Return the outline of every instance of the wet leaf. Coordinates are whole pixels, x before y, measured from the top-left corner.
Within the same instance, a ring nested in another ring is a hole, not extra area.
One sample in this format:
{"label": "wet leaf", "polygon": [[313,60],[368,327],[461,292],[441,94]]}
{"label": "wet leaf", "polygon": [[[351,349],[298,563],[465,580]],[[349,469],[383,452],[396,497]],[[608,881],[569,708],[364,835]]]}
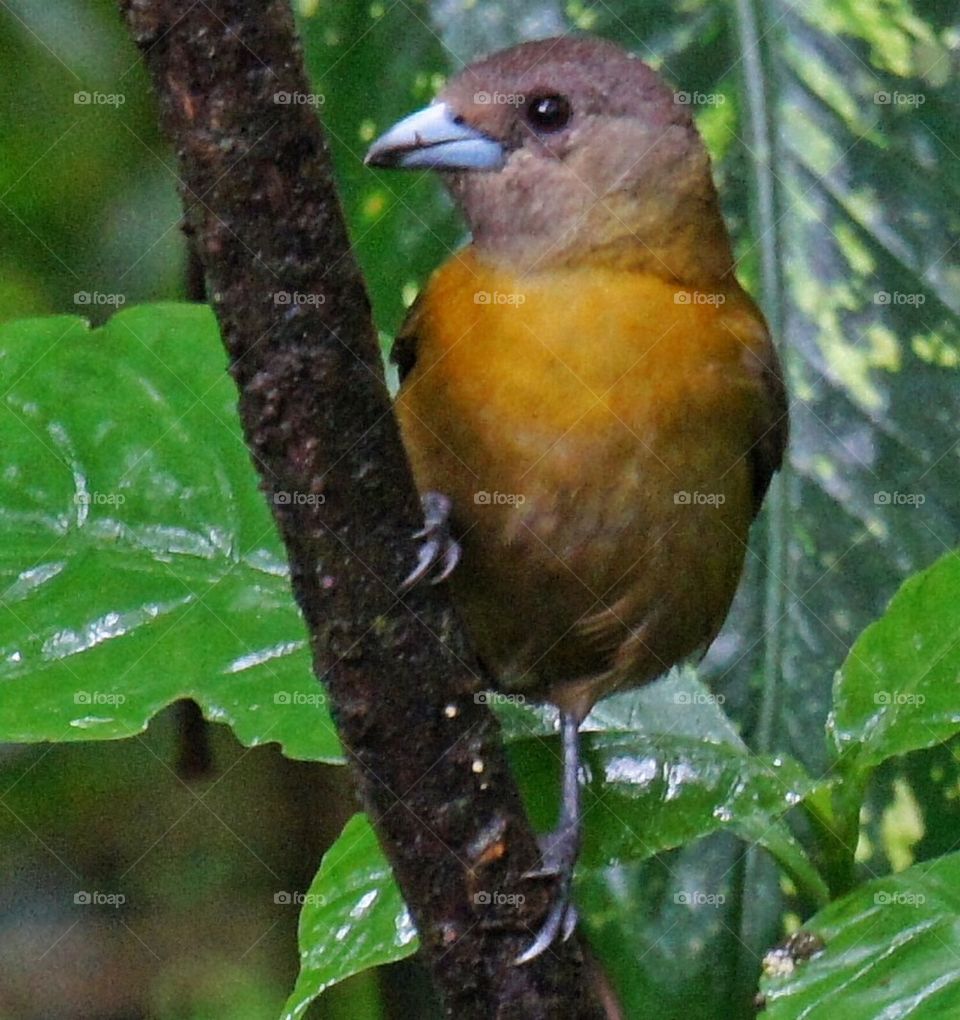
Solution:
{"label": "wet leaf", "polygon": [[835,687],[835,707],[828,722],[839,769],[850,771],[877,766],[887,758],[935,745],[960,732],[960,554],[949,553],[929,569],[908,580],[894,597],[886,613],[859,637],[838,674]]}
{"label": "wet leaf", "polygon": [[762,1016],[771,1020],[828,1020],[838,1017],[848,1020],[936,1020],[960,1014],[960,854],[953,854],[914,866],[901,874],[869,883],[815,915],[803,928],[816,934],[826,944],[823,951],[780,977],[769,976],[760,983],[768,1005]]}
{"label": "wet leaf", "polygon": [[339,761],[339,748],[320,687],[312,677],[302,624],[293,601],[278,540],[240,436],[233,385],[226,373],[211,310],[197,305],[157,305],[122,311],[99,330],[74,317],[32,320],[0,326],[0,365],[9,386],[0,408],[4,461],[0,477],[0,686],[0,741],[112,739],[141,732],[153,715],[178,698],[193,697],[209,719],[228,723],[246,745],[278,740],[290,757]]}
{"label": "wet leaf", "polygon": [[299,937],[301,957],[299,977],[284,1009],[282,1020],[297,1020],[304,1015],[311,1001],[330,985],[368,968],[404,958],[414,953],[418,946],[415,930],[366,816],[359,814],[349,821],[338,839],[327,852],[306,897],[301,913]]}

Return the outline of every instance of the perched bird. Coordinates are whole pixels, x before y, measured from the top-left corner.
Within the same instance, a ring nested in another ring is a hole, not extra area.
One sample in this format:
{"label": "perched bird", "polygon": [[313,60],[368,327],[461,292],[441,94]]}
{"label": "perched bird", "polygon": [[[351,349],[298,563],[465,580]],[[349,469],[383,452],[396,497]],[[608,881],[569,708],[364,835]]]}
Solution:
{"label": "perched bird", "polygon": [[531,960],[576,923],[569,890],[579,845],[579,726],[597,700],[615,691],[647,683],[684,658],[705,651],[725,619],[742,571],[748,531],[781,460],[787,437],[787,402],[777,357],[762,315],[738,283],[707,155],[686,103],[652,69],[608,40],[566,36],[522,44],[474,63],[450,80],[430,106],[400,121],[373,143],[365,161],[375,167],[439,171],[469,225],[473,240],[436,270],[412,308],[393,348],[402,381],[396,405],[403,439],[425,507],[425,543],[412,582],[431,574],[449,578],[455,601],[480,656],[501,689],[559,706],[565,772],[560,822],[544,851],[544,872],[557,875],[557,892],[542,928],[518,962]]}

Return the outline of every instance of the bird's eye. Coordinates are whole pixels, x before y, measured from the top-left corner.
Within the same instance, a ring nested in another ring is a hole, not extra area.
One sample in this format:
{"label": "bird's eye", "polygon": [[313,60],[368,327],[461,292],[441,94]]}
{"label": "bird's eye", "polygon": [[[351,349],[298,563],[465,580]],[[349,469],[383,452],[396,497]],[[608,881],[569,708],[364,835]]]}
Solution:
{"label": "bird's eye", "polygon": [[569,101],[564,96],[556,94],[534,97],[527,105],[526,114],[528,121],[537,131],[546,132],[553,132],[561,129],[566,126],[570,119],[572,111]]}

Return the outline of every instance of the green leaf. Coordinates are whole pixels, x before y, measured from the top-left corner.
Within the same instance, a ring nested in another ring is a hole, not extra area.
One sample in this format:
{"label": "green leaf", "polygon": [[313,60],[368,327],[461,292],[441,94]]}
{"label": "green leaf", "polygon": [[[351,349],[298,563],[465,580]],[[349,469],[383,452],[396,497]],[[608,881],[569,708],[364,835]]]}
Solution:
{"label": "green leaf", "polygon": [[[611,862],[645,860],[663,851],[725,828],[765,846],[798,883],[820,901],[827,890],[780,817],[814,786],[800,766],[783,760],[762,762],[741,743],[713,697],[686,670],[646,689],[609,699],[588,721],[586,765],[594,778],[585,801],[586,840],[577,886],[592,902],[600,894],[595,881]],[[365,815],[355,815],[326,857],[311,887],[300,921],[301,972],[283,1020],[295,1020],[324,988],[369,966],[404,958],[415,950],[413,930],[398,890]],[[528,801],[538,815],[557,798],[536,796],[537,791],[558,789],[555,777],[547,776],[556,757],[554,742],[522,737],[522,708],[508,702],[511,750],[524,767],[518,770]],[[673,904],[687,912],[726,903],[728,892],[690,882]],[[540,709],[526,713],[531,729],[538,736],[548,729]],[[728,865],[713,870],[715,881],[722,881],[730,870]],[[642,719],[641,733],[622,730]]]}
{"label": "green leaf", "polygon": [[[614,862],[641,860],[721,830],[731,830],[746,840],[764,846],[816,902],[825,900],[826,889],[782,818],[816,786],[799,764],[784,757],[757,757],[743,743],[721,709],[723,697],[711,694],[688,669],[646,687],[604,700],[584,723],[584,758],[590,780],[584,800],[584,867],[599,868]],[[559,787],[556,741],[522,740],[522,710],[514,704],[507,707],[511,754],[534,819],[544,830],[552,824]],[[539,735],[545,727],[541,710],[528,713],[530,732]]]}
{"label": "green leaf", "polygon": [[305,900],[300,919],[299,936],[301,956],[299,977],[284,1009],[282,1020],[296,1020],[303,1016],[311,1001],[333,984],[368,968],[402,959],[415,953],[419,945],[415,930],[366,816],[360,813],[348,821],[341,835],[325,855]]}
{"label": "green leaf", "polygon": [[722,693],[714,694],[702,682],[693,668],[673,669],[665,678],[642,688],[606,698],[596,705],[585,724],[585,730],[655,736],[666,735],[698,739],[743,750],[744,744],[736,728],[724,710],[726,698]]}
{"label": "green leaf", "polygon": [[772,1020],[881,1020],[937,1020],[960,1015],[960,854],[955,853],[913,867],[897,875],[866,884],[813,917],[803,928],[822,938],[826,948],[812,959],[798,963],[792,974],[765,978],[760,984],[768,1005],[763,1017]]}
{"label": "green leaf", "polygon": [[246,745],[278,740],[290,757],[335,761],[341,754],[320,687],[312,677],[303,626],[291,596],[279,543],[240,435],[233,385],[226,373],[214,318],[207,307],[169,304],[128,309],[95,331],[77,317],[21,321],[0,327],[0,366],[9,386],[0,406],[3,464],[0,474],[0,741],[111,739],[140,733],[153,715],[178,698],[194,698],[209,719],[228,723]]}
{"label": "green leaf", "polygon": [[[666,676],[644,687],[613,695],[597,703],[581,728],[582,732],[589,732],[687,736],[742,747],[742,742],[734,725],[724,711],[725,695],[711,693],[698,678],[695,669],[685,667],[672,669]],[[491,692],[485,697],[496,708],[507,742],[557,733],[557,709],[542,704],[526,702],[522,695],[507,695]]]}
{"label": "green leaf", "polygon": [[[780,818],[813,784],[795,763],[760,761],[743,748],[667,736],[645,740],[632,735],[592,732],[587,762],[594,775],[603,775],[585,801],[586,843],[577,887],[597,892],[594,878],[612,861],[648,859],[668,848],[688,843],[699,837],[726,828],[767,847],[792,876],[822,902],[826,896],[825,888]],[[300,925],[301,969],[297,985],[288,1002],[284,1020],[296,1020],[323,989],[369,966],[398,960],[416,951],[413,929],[392,875],[365,816],[357,815],[325,857],[305,902]],[[725,903],[729,894],[713,886],[691,884],[674,898],[674,905],[690,911]],[[526,768],[521,775],[534,784],[536,769]],[[714,873],[716,881],[725,879],[730,866]]]}
{"label": "green leaf", "polygon": [[960,732],[960,554],[950,552],[928,569],[909,579],[896,594],[883,617],[868,627],[853,646],[835,681],[835,706],[827,723],[837,766],[847,773],[877,766],[887,758],[934,745]]}
{"label": "green leaf", "polygon": [[584,863],[595,866],[617,860],[641,859],[725,828],[768,849],[790,873],[815,889],[818,898],[826,899],[826,891],[784,823],[783,816],[815,786],[797,763],[780,758],[765,759],[741,749],[668,734],[646,740],[629,735],[592,735],[587,761],[598,780],[590,786],[593,797],[586,799]]}

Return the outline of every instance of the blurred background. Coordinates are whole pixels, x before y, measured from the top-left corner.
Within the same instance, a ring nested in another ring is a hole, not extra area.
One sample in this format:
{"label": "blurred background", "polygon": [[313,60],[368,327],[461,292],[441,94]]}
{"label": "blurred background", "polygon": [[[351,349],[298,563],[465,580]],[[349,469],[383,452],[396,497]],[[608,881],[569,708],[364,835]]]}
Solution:
{"label": "blurred background", "polygon": [[[748,743],[760,751],[788,751],[818,773],[832,675],[857,632],[880,612],[902,579],[958,543],[960,462],[957,449],[960,283],[960,140],[957,5],[928,0],[851,3],[656,2],[478,3],[473,0],[297,0],[294,4],[341,184],[341,195],[385,347],[427,274],[465,235],[446,197],[429,175],[378,175],[361,166],[366,145],[394,120],[428,102],[448,74],[482,51],[576,28],[610,36],[655,65],[688,95],[711,151],[744,282],[759,298],[785,351],[793,397],[794,436],[781,523],[756,533],[756,543],[776,544],[788,595],[771,622],[766,558],[753,557],[733,618],[704,667]],[[198,726],[209,745],[198,761],[181,761],[182,730],[198,720],[178,706],[157,717],[142,737],[115,742],[3,747],[0,755],[0,1020],[55,1018],[276,1018],[297,974],[296,896],[306,892],[319,860],[356,806],[341,769],[285,759],[273,745],[246,749],[221,725]],[[0,321],[57,312],[104,322],[118,307],[187,297],[188,275],[174,160],[158,129],[147,79],[111,0],[2,0],[0,21]],[[656,1020],[747,1016],[757,950],[786,924],[776,872],[723,835],[661,859],[587,876],[580,891],[595,918],[593,937],[628,1004],[656,1002]],[[960,774],[953,748],[943,746],[886,768],[874,793],[861,861],[878,874],[948,848],[960,826]],[[406,962],[335,986],[311,1009],[316,1018],[430,1017],[433,1007],[418,966]],[[728,893],[726,909],[680,907],[673,890],[702,874]],[[127,903],[76,904],[74,891],[121,889]],[[921,786],[938,807],[919,822],[914,805]],[[761,63],[741,56],[749,40],[760,41]],[[744,897],[759,882],[771,895]],[[898,491],[924,499],[896,503]]]}

